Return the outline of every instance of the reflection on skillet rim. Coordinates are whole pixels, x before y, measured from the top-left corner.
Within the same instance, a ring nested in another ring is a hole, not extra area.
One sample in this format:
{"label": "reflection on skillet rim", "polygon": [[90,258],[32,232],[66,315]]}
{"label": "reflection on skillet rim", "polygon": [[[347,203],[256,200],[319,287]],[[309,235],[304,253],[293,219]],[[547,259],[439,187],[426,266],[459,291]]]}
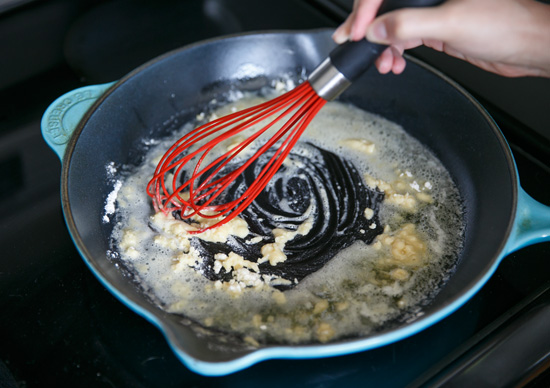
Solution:
{"label": "reflection on skillet rim", "polygon": [[[130,287],[128,282],[121,284],[119,279],[120,273],[109,261],[99,262],[85,244],[83,236],[87,231],[79,231],[69,200],[71,192],[69,186],[71,165],[78,141],[86,125],[95,112],[115,91],[142,71],[153,65],[182,51],[220,40],[215,39],[191,45],[167,54],[152,61],[130,73],[100,97],[81,120],[68,145],[64,156],[62,175],[62,204],[69,229],[77,247],[92,271],[111,292],[132,309],[159,327],[178,356],[192,369],[201,373],[214,375],[227,373],[246,367],[260,360],[279,357],[290,358],[309,358],[351,353],[376,347],[404,338],[417,332],[440,320],[458,308],[476,292],[494,272],[501,256],[495,256],[486,262],[485,269],[469,279],[469,286],[463,286],[458,295],[455,290],[443,289],[438,298],[445,294],[452,294],[453,298],[448,298],[437,310],[428,312],[418,320],[398,330],[387,330],[377,336],[322,345],[304,345],[297,347],[270,347],[252,352],[241,350],[227,354],[203,354],[202,350],[197,348],[205,345],[190,332],[178,323],[179,318],[171,316],[156,307]],[[517,203],[517,178],[512,156],[500,131],[483,108],[459,86],[442,74],[419,61],[408,56],[407,61],[418,66],[443,80],[468,100],[489,125],[505,153],[508,168],[511,179],[512,205],[505,234],[502,238],[497,251],[502,253],[511,230]],[[329,37],[330,31],[316,32]]]}

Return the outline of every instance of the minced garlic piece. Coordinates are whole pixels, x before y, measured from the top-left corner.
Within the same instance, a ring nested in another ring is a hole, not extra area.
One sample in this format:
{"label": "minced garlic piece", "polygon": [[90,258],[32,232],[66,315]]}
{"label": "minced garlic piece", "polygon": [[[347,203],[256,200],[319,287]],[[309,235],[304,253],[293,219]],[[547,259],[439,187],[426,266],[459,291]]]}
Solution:
{"label": "minced garlic piece", "polygon": [[137,259],[140,255],[139,251],[138,251],[133,247],[129,247],[125,252],[127,256],[133,259]]}
{"label": "minced garlic piece", "polygon": [[180,311],[185,308],[188,304],[188,301],[186,300],[181,300],[179,301],[174,303],[167,307],[167,311],[170,312],[175,312]]}
{"label": "minced garlic piece", "polygon": [[335,333],[333,327],[329,324],[325,322],[321,322],[317,328],[316,333],[317,339],[321,342],[327,342],[334,337]]}
{"label": "minced garlic piece", "polygon": [[[399,178],[391,182],[387,182],[373,177],[367,174],[364,177],[366,184],[371,187],[377,188],[385,193],[385,202],[391,204],[398,206],[407,211],[411,212],[416,210],[418,206],[418,201],[429,204],[433,202],[433,198],[425,192],[432,189],[432,184],[427,181],[423,183],[414,177],[414,175],[408,170],[405,171],[395,170]],[[369,219],[366,213],[365,216]]]}
{"label": "minced garlic piece", "polygon": [[313,310],[313,314],[317,315],[322,313],[323,312],[328,309],[329,305],[328,301],[324,299],[322,299],[316,303]]}
{"label": "minced garlic piece", "polygon": [[[200,223],[200,228],[176,219],[170,214],[165,215],[164,213],[158,212],[151,219],[153,225],[168,234],[176,236],[179,238],[189,238],[192,236],[189,232],[208,227],[221,220],[223,217],[208,219],[196,216],[191,219]],[[242,218],[236,217],[227,223],[213,229],[207,230],[201,233],[200,238],[203,240],[213,242],[226,242],[228,237],[232,235],[243,238],[249,234],[248,225]]]}
{"label": "minced garlic piece", "polygon": [[246,287],[244,284],[233,279],[232,279],[228,282],[222,283],[223,287],[231,296],[236,297],[241,295],[243,291]]}
{"label": "minced garlic piece", "polygon": [[368,140],[364,139],[347,139],[340,142],[343,145],[355,150],[368,154],[370,154],[374,153],[375,149],[375,144],[372,142]]}
{"label": "minced garlic piece", "polygon": [[254,270],[255,272],[259,272],[258,264],[245,259],[239,255],[234,252],[230,252],[229,255],[221,254],[216,254],[215,257],[216,261],[221,263],[221,264],[226,271],[229,272],[233,269],[234,270],[238,270],[242,268],[246,268]]}
{"label": "minced garlic piece", "polygon": [[264,284],[261,275],[257,273],[251,271],[245,268],[240,268],[240,269],[233,271],[233,275],[234,279],[242,285],[249,287],[254,287],[261,288]]}
{"label": "minced garlic piece", "polygon": [[285,261],[286,261],[287,255],[282,251],[281,244],[274,243],[270,243],[262,246],[261,250],[262,258],[258,260],[258,263],[262,263],[268,261],[269,261],[270,265],[274,266]]}
{"label": "minced garlic piece", "polygon": [[244,141],[246,139],[243,137],[239,136],[237,137],[233,137],[231,138],[232,142],[227,145],[226,150],[229,151],[236,147]]}
{"label": "minced garlic piece", "polygon": [[385,198],[388,204],[389,203],[394,204],[402,207],[408,210],[414,210],[417,204],[415,197],[414,197],[408,193],[402,194],[393,193]]}
{"label": "minced garlic piece", "polygon": [[343,311],[347,310],[349,308],[350,304],[348,301],[342,301],[344,302],[339,302],[335,304],[335,306],[336,310],[340,312]]}
{"label": "minced garlic piece", "polygon": [[260,346],[259,342],[256,341],[253,337],[249,336],[245,336],[243,339],[246,344],[251,345],[251,346],[256,348]]}
{"label": "minced garlic piece", "polygon": [[401,268],[396,268],[391,271],[390,270],[390,275],[393,279],[403,281],[407,280],[410,276],[410,273],[407,271]]}
{"label": "minced garlic piece", "polygon": [[119,245],[120,247],[128,257],[132,259],[136,259],[140,256],[140,252],[135,248],[138,244],[140,240],[139,234],[135,231],[131,229],[126,229],[123,231],[123,235]]}
{"label": "minced garlic piece", "polygon": [[292,281],[279,277],[272,275],[262,275],[262,279],[263,278],[265,283],[270,285],[273,286],[288,286],[292,285]]}
{"label": "minced garlic piece", "polygon": [[405,224],[402,228],[393,235],[382,234],[377,237],[378,241],[390,251],[392,257],[386,257],[382,259],[384,264],[398,265],[400,267],[418,267],[426,260],[427,246],[418,235],[414,224]]}
{"label": "minced garlic piece", "polygon": [[382,180],[378,179],[375,178],[365,173],[364,178],[365,181],[368,186],[373,188],[377,188],[387,194],[388,193],[392,194],[391,193],[395,192],[395,191],[391,184]]}
{"label": "minced garlic piece", "polygon": [[187,253],[183,252],[176,256],[175,256],[172,264],[172,268],[174,272],[178,272],[186,269],[190,267],[194,267],[203,260],[202,259],[199,253],[195,248],[191,247]]}
{"label": "minced garlic piece", "polygon": [[282,305],[286,303],[286,297],[284,293],[278,290],[275,290],[272,294],[273,299],[274,299],[277,304]]}
{"label": "minced garlic piece", "polygon": [[257,237],[252,238],[246,241],[247,244],[255,244],[261,242],[263,238],[261,236],[257,236]]}
{"label": "minced garlic piece", "polygon": [[261,329],[262,327],[263,321],[262,323],[262,318],[260,314],[255,314],[252,318],[252,323],[254,327],[259,328]]}
{"label": "minced garlic piece", "polygon": [[430,204],[434,202],[433,198],[429,194],[423,193],[417,193],[416,195],[417,199],[423,202],[429,203]]}
{"label": "minced garlic piece", "polygon": [[287,257],[283,250],[287,242],[291,240],[297,235],[306,235],[311,229],[313,224],[311,220],[307,220],[299,226],[296,231],[291,231],[283,229],[277,228],[272,231],[276,241],[273,243],[265,244],[261,249],[262,257],[258,261],[259,264],[266,262],[270,262],[270,265],[274,266],[285,261]]}
{"label": "minced garlic piece", "polygon": [[364,215],[367,220],[371,220],[373,218],[374,214],[374,210],[370,208],[366,208],[364,211]]}
{"label": "minced garlic piece", "polygon": [[206,327],[211,327],[214,323],[214,319],[212,317],[209,317],[205,318],[203,322]]}
{"label": "minced garlic piece", "polygon": [[413,224],[409,224],[396,234],[396,238],[391,247],[391,251],[394,257],[400,261],[403,265],[412,266],[418,266],[424,261],[426,250],[426,244],[418,238]]}
{"label": "minced garlic piece", "polygon": [[164,248],[168,248],[172,250],[181,250],[188,253],[190,247],[190,243],[189,239],[185,238],[180,238],[170,237],[163,235],[157,235],[153,238],[153,242],[157,245]]}
{"label": "minced garlic piece", "polygon": [[126,250],[138,244],[139,242],[139,238],[137,232],[133,230],[129,229],[124,229],[123,234],[121,241],[119,245],[121,249]]}

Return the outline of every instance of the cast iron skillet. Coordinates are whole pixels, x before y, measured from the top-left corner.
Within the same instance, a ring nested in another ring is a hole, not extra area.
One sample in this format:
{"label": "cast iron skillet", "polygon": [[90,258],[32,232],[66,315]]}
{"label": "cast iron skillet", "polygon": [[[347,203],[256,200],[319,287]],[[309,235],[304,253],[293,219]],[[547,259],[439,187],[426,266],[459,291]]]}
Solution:
{"label": "cast iron skillet", "polygon": [[307,74],[322,61],[334,46],[329,29],[304,32],[281,32],[246,34],[201,42],[169,53],[146,64],[114,83],[85,87],[68,93],[54,102],[45,113],[42,122],[43,136],[62,160],[61,192],[63,209],[68,227],[76,246],[90,269],[107,288],[126,305],[159,328],[176,354],[191,370],[206,375],[222,375],[245,368],[259,361],[274,358],[312,358],[346,354],[378,347],[413,335],[451,314],[477,292],[493,273],[501,259],[512,251],[536,242],[550,240],[550,209],[532,199],[521,189],[512,155],[502,134],[484,109],[459,86],[440,73],[409,57],[406,71],[400,76],[381,75],[374,69],[367,72],[342,95],[341,99],[397,122],[434,152],[447,168],[458,185],[465,204],[466,231],[464,248],[460,253],[456,270],[441,291],[414,320],[391,325],[373,336],[319,345],[291,346],[270,346],[251,350],[218,336],[200,335],[191,328],[192,324],[181,317],[164,312],[140,292],[126,273],[115,266],[108,254],[112,222],[104,222],[106,200],[114,185],[105,166],[112,161],[117,166],[139,162],[143,152],[142,139],[154,133],[160,136],[192,116],[212,99],[234,88],[256,89],[283,75],[298,77]]}

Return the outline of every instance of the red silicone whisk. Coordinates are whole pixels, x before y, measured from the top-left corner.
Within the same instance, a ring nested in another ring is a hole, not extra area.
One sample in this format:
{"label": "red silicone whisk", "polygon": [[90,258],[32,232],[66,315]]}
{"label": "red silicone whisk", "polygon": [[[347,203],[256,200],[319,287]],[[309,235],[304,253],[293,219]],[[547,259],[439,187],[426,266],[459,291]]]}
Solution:
{"label": "red silicone whisk", "polygon": [[[196,216],[217,221],[188,233],[199,233],[225,224],[242,212],[258,195],[277,171],[307,126],[326,102],[335,99],[357,78],[367,70],[386,47],[363,40],[356,42],[348,42],[336,47],[322,63],[312,72],[307,81],[283,95],[261,104],[220,118],[198,127],[181,138],[163,155],[147,188],[147,193],[152,199],[155,210],[167,213],[178,211],[183,220]],[[237,198],[225,203],[216,201],[246,169],[269,150],[274,153],[257,174],[253,182]],[[378,15],[400,8],[438,5],[442,0],[385,0],[380,8]],[[244,151],[262,136],[270,135],[250,157],[243,158]],[[227,148],[227,143],[243,134],[247,137],[231,148]],[[251,133],[243,132],[255,125],[260,127]],[[240,155],[243,161],[235,163]]]}

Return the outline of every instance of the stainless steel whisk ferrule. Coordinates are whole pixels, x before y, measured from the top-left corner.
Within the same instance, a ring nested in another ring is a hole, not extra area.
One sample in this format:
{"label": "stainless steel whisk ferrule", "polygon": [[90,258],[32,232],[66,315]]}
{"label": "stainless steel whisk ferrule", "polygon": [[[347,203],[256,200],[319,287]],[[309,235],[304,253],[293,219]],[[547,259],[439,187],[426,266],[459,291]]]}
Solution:
{"label": "stainless steel whisk ferrule", "polygon": [[331,58],[327,57],[310,75],[308,79],[311,86],[315,91],[317,95],[327,101],[331,101],[335,99],[353,83],[345,77],[332,63]]}

